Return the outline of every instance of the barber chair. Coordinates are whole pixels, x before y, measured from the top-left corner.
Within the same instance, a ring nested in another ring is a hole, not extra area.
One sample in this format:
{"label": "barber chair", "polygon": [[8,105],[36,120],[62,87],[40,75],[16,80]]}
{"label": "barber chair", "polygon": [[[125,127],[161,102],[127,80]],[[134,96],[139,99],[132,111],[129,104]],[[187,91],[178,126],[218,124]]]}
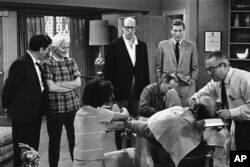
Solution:
{"label": "barber chair", "polygon": [[132,134],[126,131],[124,124],[124,122],[113,122],[106,125],[106,133],[108,133],[112,131],[124,131],[121,133],[122,137],[122,145],[123,149],[121,150],[114,151],[110,152],[104,154],[104,162],[106,167],[135,167],[134,160],[134,158],[135,148],[127,148],[126,144],[126,140],[128,139],[131,140],[131,138],[134,139],[134,137],[130,135]]}
{"label": "barber chair", "polygon": [[[196,121],[194,127],[199,129],[201,134],[202,132],[203,138],[200,144],[194,149],[185,156],[180,162],[177,167],[209,167],[213,167],[214,162],[213,161],[213,153],[216,147],[216,145],[210,145],[207,141],[208,138],[215,133],[220,130],[227,125],[227,123],[220,119],[202,119],[204,120]],[[174,163],[162,164],[159,163],[158,165],[157,163],[157,167],[161,167],[165,166],[170,167],[176,167]],[[148,160],[150,155],[152,154],[148,153],[143,157],[148,159],[144,162],[149,162]],[[154,162],[150,161],[150,163],[147,163],[149,167],[155,166]],[[147,141],[147,145],[143,146],[141,146],[141,148],[145,147],[149,149],[149,141]],[[137,147],[138,149],[137,145],[135,151],[138,152]],[[168,154],[167,152],[166,150],[166,154]],[[139,157],[135,157],[135,159],[137,158]]]}
{"label": "barber chair", "polygon": [[193,150],[184,157],[180,162],[178,166],[179,167],[191,167],[189,166],[196,167],[213,167],[213,160],[212,155],[214,151],[216,146],[214,145],[209,145],[209,142],[208,144],[207,140],[211,132],[211,128],[213,128],[215,130],[213,131],[220,130],[229,124],[221,119],[215,118],[212,119],[204,119],[199,121],[195,123],[197,125],[195,125],[203,134],[203,139],[201,143]]}

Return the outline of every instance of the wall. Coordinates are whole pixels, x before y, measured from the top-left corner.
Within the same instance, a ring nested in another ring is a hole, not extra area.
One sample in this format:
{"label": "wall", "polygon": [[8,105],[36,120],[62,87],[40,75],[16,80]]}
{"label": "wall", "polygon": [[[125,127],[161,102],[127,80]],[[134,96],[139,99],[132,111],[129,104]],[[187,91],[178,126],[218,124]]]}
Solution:
{"label": "wall", "polygon": [[208,53],[204,51],[204,45],[205,47],[204,40],[204,35],[205,31],[221,31],[222,33],[222,52],[226,53],[227,55],[228,51],[228,39],[229,13],[229,1],[227,0],[199,0],[198,7],[198,40],[197,44],[199,55],[199,68],[200,70],[197,83],[197,87],[200,88],[202,87],[211,79],[207,74],[205,70],[205,63],[204,58]]}
{"label": "wall", "polygon": [[197,1],[199,0],[162,0],[161,4],[162,8],[162,11],[168,11],[181,10],[179,9],[185,10],[185,21],[186,27],[185,34],[185,38],[188,40],[196,42],[197,38]]}
{"label": "wall", "polygon": [[[0,93],[2,90],[2,88],[5,80],[8,74],[8,70],[10,66],[16,58],[17,56],[17,45],[15,44],[17,40],[17,27],[16,12],[0,11],[0,40],[1,38],[0,47],[0,71],[4,73],[4,75],[1,75],[0,78]],[[0,115],[3,115],[2,109],[2,103],[0,103]],[[0,96],[0,100],[1,102],[1,98]]]}
{"label": "wall", "polygon": [[150,11],[151,14],[159,13],[160,9],[160,0],[0,0],[0,2],[6,2],[13,3],[11,2],[18,3],[26,3],[37,4],[56,5],[73,6],[82,7],[88,7],[101,8],[114,9],[129,10],[133,10]]}

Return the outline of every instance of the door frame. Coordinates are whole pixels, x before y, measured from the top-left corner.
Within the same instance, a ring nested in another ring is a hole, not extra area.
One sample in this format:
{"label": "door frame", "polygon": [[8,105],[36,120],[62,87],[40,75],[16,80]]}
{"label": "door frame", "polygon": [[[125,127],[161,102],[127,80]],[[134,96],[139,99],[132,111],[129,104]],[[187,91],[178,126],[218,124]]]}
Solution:
{"label": "door frame", "polygon": [[[164,16],[168,16],[166,17],[171,18],[175,16],[182,15],[183,15],[183,21],[185,24],[185,26],[186,32],[189,32],[189,21],[188,23],[187,19],[186,15],[187,17],[186,10],[187,9],[177,9],[175,10],[166,10],[162,12],[163,17]],[[189,39],[189,35],[188,35],[189,33],[184,33],[183,35],[185,36],[183,37]]]}

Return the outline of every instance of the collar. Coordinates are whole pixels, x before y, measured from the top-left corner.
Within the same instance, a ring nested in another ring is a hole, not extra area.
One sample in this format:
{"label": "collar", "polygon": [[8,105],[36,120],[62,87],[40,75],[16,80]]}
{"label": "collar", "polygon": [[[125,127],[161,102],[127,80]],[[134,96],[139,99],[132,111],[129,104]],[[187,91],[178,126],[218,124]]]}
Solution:
{"label": "collar", "polygon": [[40,60],[36,60],[34,56],[33,56],[29,50],[27,50],[27,52],[30,56],[31,57],[34,64],[36,63],[36,62],[40,64],[41,61]]}
{"label": "collar", "polygon": [[52,57],[55,61],[62,62],[68,59],[67,57],[63,57],[62,59],[57,58],[54,54]]}
{"label": "collar", "polygon": [[195,121],[195,116],[194,118],[193,112],[189,107],[185,107],[184,109],[184,113],[182,114],[182,118],[187,121],[191,123]]}
{"label": "collar", "polygon": [[229,85],[230,80],[233,74],[233,69],[234,68],[230,67],[229,71],[226,76],[224,80],[225,85],[226,84]]}
{"label": "collar", "polygon": [[[138,45],[138,41],[136,36],[134,36],[134,39],[131,44],[134,45]],[[131,41],[126,39],[124,34],[123,33],[123,38],[125,42],[130,44]]]}
{"label": "collar", "polygon": [[[173,37],[172,40],[174,44],[174,47],[177,42]],[[180,47],[183,41],[183,39],[179,41],[180,46],[179,44]]]}

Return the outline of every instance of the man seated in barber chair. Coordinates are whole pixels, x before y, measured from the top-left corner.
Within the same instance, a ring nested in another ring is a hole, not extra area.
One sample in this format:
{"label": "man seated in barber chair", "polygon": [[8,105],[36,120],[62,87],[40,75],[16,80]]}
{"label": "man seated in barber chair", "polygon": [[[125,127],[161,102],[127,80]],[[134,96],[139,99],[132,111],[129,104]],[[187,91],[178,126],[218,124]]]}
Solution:
{"label": "man seated in barber chair", "polygon": [[[145,118],[149,118],[150,117],[159,111],[166,109],[170,107],[179,106],[181,106],[181,101],[176,89],[178,85],[178,80],[174,74],[166,74],[164,78],[159,82],[150,84],[144,88],[142,93],[140,97],[139,111],[139,115]],[[153,166],[157,167],[162,165],[171,164],[173,163],[169,155],[158,142],[156,142],[152,141],[151,143],[150,141],[150,148],[151,156],[153,160],[155,165]]]}
{"label": "man seated in barber chair", "polygon": [[[198,120],[205,120],[205,124],[208,118],[216,118],[216,111],[217,107],[215,101],[212,97],[204,96],[197,100],[196,105],[194,109],[187,107],[184,108],[179,106],[172,107],[162,111],[158,112],[152,116],[146,121],[142,121],[130,120],[127,121],[127,129],[144,137],[153,142],[159,142],[163,147],[170,155],[174,163],[173,167],[174,166],[183,167],[189,167],[190,165],[193,167],[200,167],[205,166],[206,156],[215,147],[213,146],[218,146],[222,148],[226,145],[226,143],[228,136],[228,132],[226,128],[222,128],[226,124],[220,119],[212,119],[222,123],[217,126],[214,131],[204,137],[203,130],[205,130],[205,126],[204,122]],[[226,166],[224,162],[219,166]],[[195,158],[196,156],[196,160],[191,158]]]}

